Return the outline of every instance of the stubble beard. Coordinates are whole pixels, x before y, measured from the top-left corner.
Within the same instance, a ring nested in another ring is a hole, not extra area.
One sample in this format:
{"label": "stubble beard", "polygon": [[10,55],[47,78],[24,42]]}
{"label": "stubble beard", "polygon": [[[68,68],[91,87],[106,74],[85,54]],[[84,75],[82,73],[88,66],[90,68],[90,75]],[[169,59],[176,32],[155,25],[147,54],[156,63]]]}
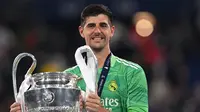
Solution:
{"label": "stubble beard", "polygon": [[95,46],[90,46],[94,53],[95,52],[100,52],[106,47],[104,46],[97,47]]}

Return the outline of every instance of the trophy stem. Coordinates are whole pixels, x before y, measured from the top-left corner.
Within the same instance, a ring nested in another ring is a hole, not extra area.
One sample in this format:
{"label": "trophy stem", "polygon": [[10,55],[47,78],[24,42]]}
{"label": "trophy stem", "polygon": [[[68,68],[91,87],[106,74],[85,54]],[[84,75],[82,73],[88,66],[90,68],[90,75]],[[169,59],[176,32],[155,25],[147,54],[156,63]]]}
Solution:
{"label": "trophy stem", "polygon": [[31,66],[28,70],[26,74],[27,75],[31,75],[34,70],[36,66],[36,62],[37,62],[35,58],[32,54],[26,53],[22,53],[18,55],[14,60],[12,70],[12,77],[13,83],[14,97],[16,102],[17,100],[17,95],[18,93],[17,88],[16,77],[17,67],[21,59],[27,56],[31,57],[33,61],[32,65]]}

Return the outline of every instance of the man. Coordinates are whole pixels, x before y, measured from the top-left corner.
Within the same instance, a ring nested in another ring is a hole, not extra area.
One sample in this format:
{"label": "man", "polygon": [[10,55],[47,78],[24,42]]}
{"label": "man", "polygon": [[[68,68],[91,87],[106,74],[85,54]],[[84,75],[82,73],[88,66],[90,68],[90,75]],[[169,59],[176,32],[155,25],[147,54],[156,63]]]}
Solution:
{"label": "man", "polygon": [[[79,28],[80,35],[85,39],[86,45],[90,46],[92,50],[97,58],[98,62],[98,78],[102,81],[102,76],[106,77],[105,82],[98,85],[98,93],[93,93],[89,94],[84,105],[87,111],[94,112],[110,112],[108,111],[117,112],[148,112],[148,95],[147,84],[145,74],[143,70],[139,65],[132,62],[127,61],[116,56],[111,53],[109,43],[114,34],[115,28],[112,23],[112,14],[106,6],[98,4],[93,4],[86,7],[81,14],[81,24]],[[81,76],[80,68],[76,66],[63,71],[67,73],[77,74],[75,75]],[[11,112],[20,112],[20,107],[18,103],[14,103],[11,107]],[[84,80],[80,80],[77,85],[83,90],[87,89]]]}

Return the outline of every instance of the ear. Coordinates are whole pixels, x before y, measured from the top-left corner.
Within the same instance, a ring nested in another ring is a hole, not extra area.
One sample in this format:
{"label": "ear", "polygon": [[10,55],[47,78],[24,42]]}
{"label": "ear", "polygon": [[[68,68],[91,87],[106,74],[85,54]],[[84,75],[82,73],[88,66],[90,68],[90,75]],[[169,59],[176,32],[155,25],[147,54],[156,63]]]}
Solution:
{"label": "ear", "polygon": [[82,38],[84,38],[84,36],[83,32],[84,28],[81,26],[79,26],[79,32]]}
{"label": "ear", "polygon": [[111,39],[114,35],[115,29],[115,26],[113,24],[111,27]]}

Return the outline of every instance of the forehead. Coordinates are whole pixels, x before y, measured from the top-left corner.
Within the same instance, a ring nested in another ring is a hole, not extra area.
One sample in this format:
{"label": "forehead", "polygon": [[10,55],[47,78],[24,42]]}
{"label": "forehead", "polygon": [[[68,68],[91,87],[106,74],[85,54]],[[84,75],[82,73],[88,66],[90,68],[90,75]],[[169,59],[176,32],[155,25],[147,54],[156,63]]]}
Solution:
{"label": "forehead", "polygon": [[107,16],[103,14],[100,14],[96,16],[91,16],[87,17],[86,22],[85,20],[85,25],[90,24],[88,23],[93,23],[98,24],[103,22],[109,24],[109,20],[108,16]]}

